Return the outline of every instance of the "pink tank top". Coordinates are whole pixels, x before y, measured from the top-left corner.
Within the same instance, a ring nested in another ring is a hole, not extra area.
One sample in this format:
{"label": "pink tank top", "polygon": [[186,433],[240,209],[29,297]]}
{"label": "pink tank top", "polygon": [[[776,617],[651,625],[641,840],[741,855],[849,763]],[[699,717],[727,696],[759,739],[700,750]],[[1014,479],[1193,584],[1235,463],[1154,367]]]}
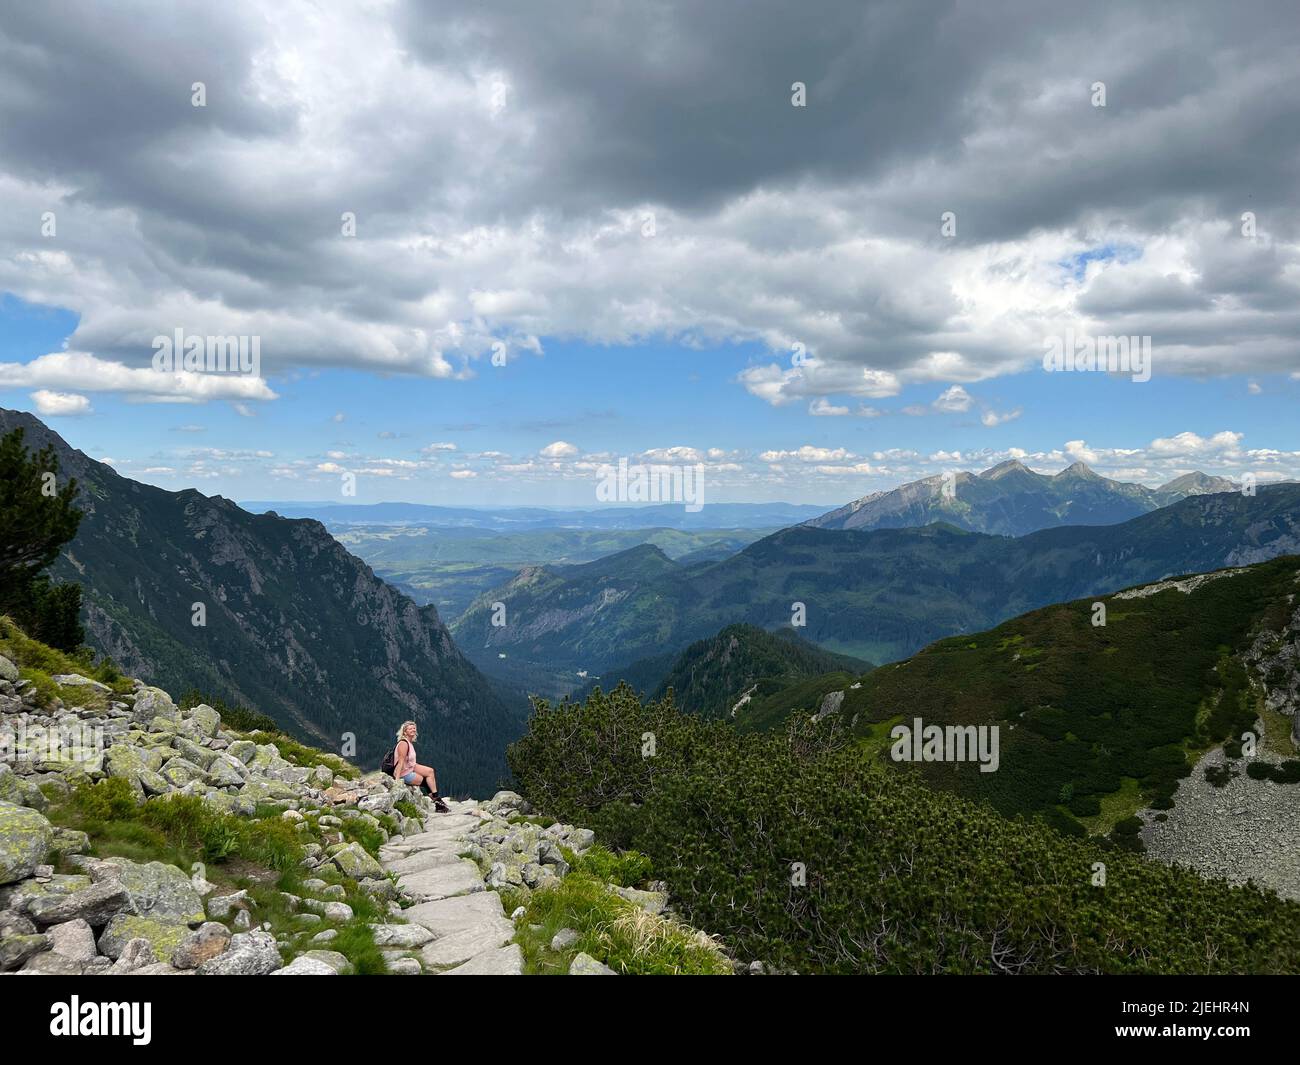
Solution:
{"label": "pink tank top", "polygon": [[[395,748],[394,759],[398,766],[397,776],[400,777],[414,771],[416,764],[416,754],[413,744],[408,740],[403,739],[399,741]],[[405,760],[400,756],[405,743],[406,756]]]}

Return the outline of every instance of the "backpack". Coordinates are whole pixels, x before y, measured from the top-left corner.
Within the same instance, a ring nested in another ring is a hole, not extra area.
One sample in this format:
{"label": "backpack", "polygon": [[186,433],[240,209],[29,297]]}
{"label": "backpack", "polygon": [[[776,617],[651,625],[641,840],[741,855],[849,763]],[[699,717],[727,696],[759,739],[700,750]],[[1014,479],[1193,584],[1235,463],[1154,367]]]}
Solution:
{"label": "backpack", "polygon": [[[381,761],[380,768],[381,772],[390,777],[394,774],[396,767],[395,752],[396,746],[386,752]],[[403,739],[398,743],[405,742],[409,742]]]}

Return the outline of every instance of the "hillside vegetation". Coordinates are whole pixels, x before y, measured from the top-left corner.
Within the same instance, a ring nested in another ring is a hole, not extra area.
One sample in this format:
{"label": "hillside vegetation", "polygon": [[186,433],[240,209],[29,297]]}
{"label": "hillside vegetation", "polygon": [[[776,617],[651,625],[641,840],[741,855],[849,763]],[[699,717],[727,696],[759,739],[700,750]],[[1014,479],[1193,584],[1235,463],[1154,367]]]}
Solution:
{"label": "hillside vegetation", "polygon": [[[1125,816],[1148,804],[1168,809],[1178,784],[1206,749],[1240,737],[1255,727],[1265,703],[1288,704],[1295,670],[1284,668],[1274,647],[1269,670],[1253,669],[1243,657],[1257,645],[1294,645],[1300,560],[1293,556],[1232,571],[1052,606],[1025,614],[990,630],[939,641],[913,657],[851,680],[836,672],[785,688],[748,710],[741,723],[750,728],[777,727],[792,712],[817,712],[827,692],[842,690],[839,717],[861,737],[876,740],[888,724],[997,725],[1000,730],[1000,767],[986,774],[974,763],[925,762],[906,766],[932,786],[987,800],[1005,814],[1042,814],[1058,827],[1080,833],[1112,797],[1121,797]],[[1291,749],[1289,718],[1276,712],[1266,715],[1284,750]],[[1098,601],[1105,606],[1105,625],[1093,625]],[[888,745],[874,742],[883,757]]]}
{"label": "hillside vegetation", "polygon": [[612,845],[634,847],[648,856],[693,925],[719,933],[736,956],[763,958],[788,971],[837,973],[1285,973],[1300,969],[1300,906],[1252,886],[1233,887],[1123,851],[1105,841],[1068,838],[1039,823],[1003,817],[995,810],[886,769],[836,733],[836,718],[814,725],[803,719],[782,734],[741,734],[729,726],[680,712],[667,700],[643,704],[626,686],[576,702],[537,705],[527,735],[510,748],[510,763],[525,795],[559,816],[583,819]]}

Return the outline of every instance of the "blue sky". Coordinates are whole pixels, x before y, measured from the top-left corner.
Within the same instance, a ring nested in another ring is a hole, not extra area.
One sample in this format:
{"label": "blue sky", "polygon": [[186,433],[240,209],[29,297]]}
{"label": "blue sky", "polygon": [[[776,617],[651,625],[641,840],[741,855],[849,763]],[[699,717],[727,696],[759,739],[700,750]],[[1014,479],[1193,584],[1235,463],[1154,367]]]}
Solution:
{"label": "blue sky", "polygon": [[[771,354],[748,344],[701,350],[664,342],[616,347],[545,341],[543,354],[520,353],[499,368],[481,360],[467,379],[442,380],[341,369],[302,371],[270,378],[276,401],[245,405],[246,417],[230,402],[172,404],[136,401],[111,393],[95,394],[89,413],[47,416],[25,390],[0,391],[0,404],[38,413],[75,446],[138,479],[170,489],[189,487],[242,500],[340,498],[341,474],[318,469],[362,470],[385,460],[417,464],[388,475],[358,474],[356,501],[407,500],[471,505],[513,503],[584,505],[593,502],[596,472],[572,469],[574,461],[593,453],[605,461],[676,447],[726,452],[709,463],[740,467],[717,474],[715,501],[774,500],[835,504],[905,479],[949,468],[981,469],[1019,450],[1033,467],[1048,471],[1080,458],[1125,477],[1142,465],[1152,482],[1201,466],[1220,472],[1240,471],[1213,449],[1190,455],[1176,448],[1168,459],[1152,453],[1151,442],[1191,431],[1204,440],[1233,427],[1249,427],[1249,446],[1286,446],[1292,439],[1300,384],[1281,374],[1253,394],[1245,377],[1159,377],[1142,384],[1106,375],[1050,375],[1034,369],[965,388],[971,401],[966,411],[935,411],[942,385],[914,385],[872,404],[879,416],[814,416],[802,402],[772,406],[738,384],[746,368],[771,363]],[[78,324],[75,312],[29,304],[7,293],[0,302],[0,361],[23,362],[62,348]],[[526,464],[558,441],[578,449],[553,469],[498,474],[497,466]],[[807,447],[849,455],[765,461],[762,455]],[[863,457],[881,472],[826,475],[819,469],[854,466]],[[981,423],[980,407],[1021,415],[991,428]],[[475,471],[474,478],[452,478],[457,467]],[[1085,445],[1075,453],[1063,448],[1076,439]],[[669,455],[645,461],[692,461]],[[873,462],[871,455],[905,452]],[[454,445],[430,454],[430,445]]]}

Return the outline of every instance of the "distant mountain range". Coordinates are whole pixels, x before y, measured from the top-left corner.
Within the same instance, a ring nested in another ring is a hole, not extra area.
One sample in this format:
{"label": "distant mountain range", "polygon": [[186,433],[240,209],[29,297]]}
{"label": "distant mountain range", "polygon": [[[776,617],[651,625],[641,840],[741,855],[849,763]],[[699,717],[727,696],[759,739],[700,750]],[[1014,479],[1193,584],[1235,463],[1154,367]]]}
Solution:
{"label": "distant mountain range", "polygon": [[[190,490],[171,492],[133,481],[74,449],[30,414],[0,409],[0,433],[22,426],[29,449],[54,444],[63,475],[77,478],[84,517],[77,535],[54,566],[54,575],[82,584],[88,641],[131,674],[178,693],[191,688],[257,709],[302,738],[337,753],[350,733],[355,736],[357,761],[374,764],[405,718],[421,724],[420,756],[439,771],[439,783],[447,790],[490,791],[506,773],[503,748],[522,728],[524,706],[508,704],[491,682],[460,654],[433,607],[420,607],[375,576],[368,566],[345,550],[319,522],[250,514],[231,501]],[[201,605],[204,625],[194,624]]]}
{"label": "distant mountain range", "polygon": [[[984,629],[1027,610],[1185,572],[1248,564],[1300,551],[1300,484],[1262,486],[1254,496],[1235,493],[1200,494],[1117,525],[1055,527],[1017,538],[968,532],[947,524],[902,529],[836,530],[802,526],[782,530],[721,561],[682,567],[648,544],[584,565],[531,567],[479,599],[453,626],[453,633],[468,656],[491,672],[503,658],[518,670],[523,662],[602,676],[622,664],[674,653],[732,623],[743,622],[767,629],[789,626],[800,602],[805,616],[800,635],[828,649],[876,662],[895,661],[946,635]],[[504,624],[493,626],[494,602],[504,604]]]}
{"label": "distant mountain range", "polygon": [[1053,475],[1037,474],[1018,461],[1010,459],[977,475],[966,472],[935,476],[905,484],[891,490],[873,493],[805,522],[812,527],[831,529],[918,528],[940,520],[970,531],[1016,536],[1063,525],[1106,525],[1122,522],[1195,495],[1236,491],[1238,486],[1230,480],[1197,472],[1184,475],[1156,489],[1101,477],[1080,461]]}
{"label": "distant mountain range", "polygon": [[704,503],[699,511],[688,511],[679,503],[632,506],[602,506],[589,509],[528,507],[494,509],[387,502],[369,504],[248,501],[240,505],[255,514],[271,511],[283,517],[313,517],[332,527],[336,524],[387,524],[410,523],[432,527],[489,529],[499,532],[560,528],[585,529],[757,529],[782,527],[816,518],[826,508],[812,504],[762,503]]}

